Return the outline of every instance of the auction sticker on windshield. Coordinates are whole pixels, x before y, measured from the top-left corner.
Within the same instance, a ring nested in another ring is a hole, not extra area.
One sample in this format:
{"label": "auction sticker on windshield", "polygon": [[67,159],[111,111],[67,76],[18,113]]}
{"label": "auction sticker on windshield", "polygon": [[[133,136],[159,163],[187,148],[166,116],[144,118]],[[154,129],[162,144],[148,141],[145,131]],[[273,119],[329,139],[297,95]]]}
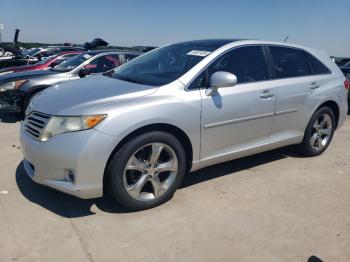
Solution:
{"label": "auction sticker on windshield", "polygon": [[193,50],[188,53],[187,54],[187,55],[200,56],[202,56],[203,57],[208,55],[212,52],[206,51],[197,50]]}
{"label": "auction sticker on windshield", "polygon": [[91,58],[91,55],[87,54],[84,54],[83,57],[87,59]]}

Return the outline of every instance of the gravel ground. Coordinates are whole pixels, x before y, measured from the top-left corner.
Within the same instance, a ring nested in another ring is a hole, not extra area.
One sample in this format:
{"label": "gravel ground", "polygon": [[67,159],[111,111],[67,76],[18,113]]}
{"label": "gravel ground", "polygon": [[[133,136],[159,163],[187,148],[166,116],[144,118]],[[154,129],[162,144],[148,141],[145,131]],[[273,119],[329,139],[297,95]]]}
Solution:
{"label": "gravel ground", "polygon": [[181,188],[169,202],[155,209],[134,213],[130,213],[115,204],[108,198],[81,200],[33,183],[26,175],[22,166],[18,135],[19,124],[12,119],[3,118],[3,121],[12,123],[0,123],[0,261],[153,261],[314,261],[318,258],[324,261],[350,261],[350,120],[336,134],[331,146],[322,156],[313,158],[301,158],[294,154],[291,148],[285,148],[210,167],[191,174],[186,177]]}

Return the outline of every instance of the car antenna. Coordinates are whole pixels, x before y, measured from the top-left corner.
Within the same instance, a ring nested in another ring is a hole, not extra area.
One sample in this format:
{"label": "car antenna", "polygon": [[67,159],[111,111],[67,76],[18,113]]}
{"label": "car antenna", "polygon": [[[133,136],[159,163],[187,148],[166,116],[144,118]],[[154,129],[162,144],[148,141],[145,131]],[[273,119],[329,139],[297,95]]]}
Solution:
{"label": "car antenna", "polygon": [[289,35],[287,35],[283,42],[287,42],[287,41],[289,37]]}

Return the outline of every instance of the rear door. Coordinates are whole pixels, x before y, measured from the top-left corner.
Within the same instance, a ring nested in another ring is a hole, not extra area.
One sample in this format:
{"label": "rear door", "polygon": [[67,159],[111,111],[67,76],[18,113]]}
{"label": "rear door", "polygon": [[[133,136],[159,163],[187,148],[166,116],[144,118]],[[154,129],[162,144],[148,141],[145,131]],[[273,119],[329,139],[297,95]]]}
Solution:
{"label": "rear door", "polygon": [[273,74],[275,79],[274,84],[276,91],[277,98],[275,116],[273,123],[271,134],[271,142],[283,140],[286,144],[293,143],[298,143],[303,137],[305,128],[308,122],[312,110],[316,107],[319,100],[319,90],[323,82],[323,78],[314,74],[312,69],[306,52],[300,49],[281,46],[269,46],[270,56]]}

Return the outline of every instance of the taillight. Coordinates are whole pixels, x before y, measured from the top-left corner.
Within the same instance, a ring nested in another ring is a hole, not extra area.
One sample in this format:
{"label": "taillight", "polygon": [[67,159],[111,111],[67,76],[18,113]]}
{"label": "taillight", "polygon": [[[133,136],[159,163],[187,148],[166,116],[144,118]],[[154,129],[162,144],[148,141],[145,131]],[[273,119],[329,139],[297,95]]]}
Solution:
{"label": "taillight", "polygon": [[344,81],[344,88],[348,90],[350,89],[350,80],[348,79]]}

